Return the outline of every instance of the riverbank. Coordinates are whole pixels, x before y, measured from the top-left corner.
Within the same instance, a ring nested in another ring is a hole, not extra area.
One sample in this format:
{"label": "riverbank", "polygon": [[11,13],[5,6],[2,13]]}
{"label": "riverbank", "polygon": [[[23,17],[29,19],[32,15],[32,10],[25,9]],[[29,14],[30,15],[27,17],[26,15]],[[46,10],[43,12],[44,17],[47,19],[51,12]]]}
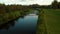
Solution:
{"label": "riverbank", "polygon": [[39,17],[37,28],[37,34],[60,34],[60,26],[59,28],[60,24],[60,9],[44,9],[40,12]]}
{"label": "riverbank", "polygon": [[19,17],[21,17],[34,11],[33,9],[29,9],[27,12],[27,8],[24,12],[24,10],[20,11],[22,10],[18,11],[13,11],[3,14],[5,15],[1,14],[0,15],[0,24],[3,24],[16,19]]}
{"label": "riverbank", "polygon": [[35,13],[36,10],[32,13],[29,12],[29,14],[25,15],[24,14],[22,18],[20,17],[7,23],[1,25],[0,28],[0,33],[3,34],[11,34],[9,33],[14,34],[35,34],[36,32],[36,28],[38,17],[37,13]]}
{"label": "riverbank", "polygon": [[19,17],[20,15],[21,17],[21,12],[19,11],[15,11],[13,12],[7,13],[3,15],[0,15],[0,24],[2,24],[15,19]]}
{"label": "riverbank", "polygon": [[46,27],[44,21],[44,11],[40,11],[39,13],[38,20],[37,26],[37,30],[36,34],[47,34],[46,29]]}

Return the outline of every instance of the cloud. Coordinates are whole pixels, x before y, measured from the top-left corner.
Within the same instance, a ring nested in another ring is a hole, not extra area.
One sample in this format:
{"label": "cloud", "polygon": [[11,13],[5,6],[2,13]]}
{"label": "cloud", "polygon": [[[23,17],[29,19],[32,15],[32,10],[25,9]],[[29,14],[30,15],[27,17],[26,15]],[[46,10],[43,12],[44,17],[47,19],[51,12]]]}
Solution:
{"label": "cloud", "polygon": [[54,0],[0,0],[0,3],[5,3],[6,5],[11,4],[20,4],[24,5],[35,4],[43,5],[47,5],[52,4],[50,3]]}
{"label": "cloud", "polygon": [[60,2],[60,0],[56,0],[59,2]]}

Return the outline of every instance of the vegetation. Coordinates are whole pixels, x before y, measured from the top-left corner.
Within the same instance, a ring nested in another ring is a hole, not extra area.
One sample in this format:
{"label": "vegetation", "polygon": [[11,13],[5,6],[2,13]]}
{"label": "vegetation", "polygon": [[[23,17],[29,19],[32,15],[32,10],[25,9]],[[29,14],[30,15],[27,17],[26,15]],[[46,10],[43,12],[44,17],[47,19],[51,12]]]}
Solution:
{"label": "vegetation", "polygon": [[[60,34],[60,26],[59,28],[60,24],[60,9],[43,9],[43,11],[41,11],[39,15],[40,15],[37,27],[38,27],[37,30],[37,34]],[[42,13],[41,14],[41,12],[42,12]]]}
{"label": "vegetation", "polygon": [[47,34],[46,28],[45,24],[46,25],[44,21],[44,11],[42,9],[40,13],[39,11],[39,14],[38,19],[39,17],[37,25],[37,30],[36,34]]}
{"label": "vegetation", "polygon": [[[17,17],[22,16],[26,14],[28,14],[28,12],[32,12],[34,10],[31,10],[37,8],[41,9],[41,12],[39,14],[39,18],[38,16],[39,20],[38,18],[37,30],[37,34],[60,34],[59,31],[60,33],[60,26],[59,28],[60,24],[60,20],[59,22],[60,18],[59,19],[60,15],[60,8],[59,10],[60,6],[60,2],[57,2],[56,0],[54,1],[53,1],[51,5],[43,5],[41,6],[37,4],[26,6],[22,5],[24,6],[20,5],[10,5],[0,4],[0,24],[2,24],[6,22],[10,21],[17,18]],[[42,9],[43,7],[43,11]]]}
{"label": "vegetation", "polygon": [[[0,24],[2,24],[2,23],[10,21],[17,18],[17,17],[22,16],[26,14],[30,11],[32,11],[30,9],[32,8],[28,8],[24,6],[23,7],[20,5],[10,5],[0,4]],[[25,7],[25,8],[24,9],[24,7]],[[26,8],[27,8],[27,9],[26,10]]]}

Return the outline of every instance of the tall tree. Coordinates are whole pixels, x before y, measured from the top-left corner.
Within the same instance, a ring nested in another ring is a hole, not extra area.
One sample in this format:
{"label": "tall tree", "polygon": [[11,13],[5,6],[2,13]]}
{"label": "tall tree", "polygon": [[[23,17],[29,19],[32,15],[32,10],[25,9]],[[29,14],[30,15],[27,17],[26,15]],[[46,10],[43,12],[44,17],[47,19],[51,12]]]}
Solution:
{"label": "tall tree", "polygon": [[54,0],[52,3],[52,7],[54,8],[58,8],[58,4],[57,0]]}
{"label": "tall tree", "polygon": [[0,4],[0,14],[5,14],[6,12],[5,8],[5,4]]}

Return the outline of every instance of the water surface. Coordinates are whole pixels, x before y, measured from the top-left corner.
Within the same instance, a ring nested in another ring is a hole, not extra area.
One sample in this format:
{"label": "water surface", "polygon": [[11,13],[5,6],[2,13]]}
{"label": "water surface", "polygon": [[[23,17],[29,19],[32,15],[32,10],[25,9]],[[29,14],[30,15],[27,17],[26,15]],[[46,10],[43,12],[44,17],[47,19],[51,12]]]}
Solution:
{"label": "water surface", "polygon": [[0,26],[0,34],[35,34],[36,33],[36,29],[38,17],[39,16],[35,14],[37,13],[31,13],[27,15],[22,18],[17,18],[19,19],[15,20],[14,21],[7,24],[2,24],[4,25]]}

